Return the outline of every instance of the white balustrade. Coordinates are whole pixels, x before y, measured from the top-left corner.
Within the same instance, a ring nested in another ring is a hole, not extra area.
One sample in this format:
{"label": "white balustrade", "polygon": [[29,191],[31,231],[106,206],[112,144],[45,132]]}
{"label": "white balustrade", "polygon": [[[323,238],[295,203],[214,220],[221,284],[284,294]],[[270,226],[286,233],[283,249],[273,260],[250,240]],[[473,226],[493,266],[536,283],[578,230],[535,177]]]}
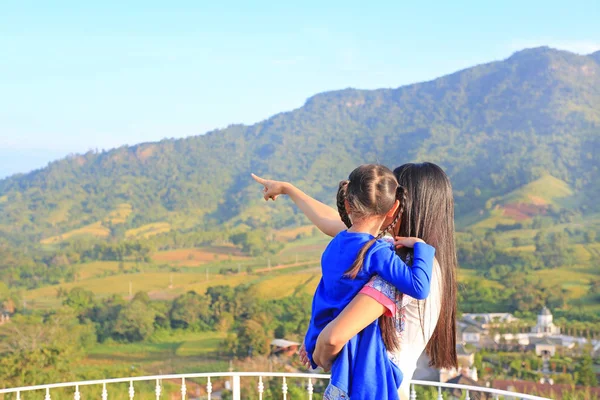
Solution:
{"label": "white balustrade", "polygon": [[156,400],[160,400],[161,390],[160,380],[158,379],[156,379],[156,383],[155,390]]}
{"label": "white balustrade", "polygon": [[[257,392],[262,400],[265,389],[264,378],[280,379],[283,399],[287,399],[289,393],[290,386],[302,387],[302,382],[308,382],[305,388],[309,399],[312,400],[315,389],[313,382],[321,380],[325,387],[330,376],[323,374],[291,373],[236,372],[235,372],[225,372],[221,373],[200,373],[136,377],[61,383],[16,388],[0,389],[0,399],[5,394],[14,393],[17,400],[21,399],[22,394],[26,392],[45,391],[44,400],[51,400],[51,389],[70,388],[74,390],[73,400],[81,400],[80,386],[95,386],[102,385],[101,400],[108,400],[108,391],[111,385],[119,383],[129,383],[128,391],[129,399],[133,400],[137,394],[134,388],[134,382],[155,381],[154,391],[155,397],[159,400],[164,389],[160,382],[167,380],[174,380],[180,382],[181,399],[185,400],[187,392],[186,379],[206,379],[206,388],[207,398],[210,400],[213,392],[213,380],[226,379],[231,379],[231,393],[233,400],[241,400],[241,384],[242,378],[258,378]],[[504,399],[549,400],[545,398],[526,394],[483,387],[416,380],[411,381],[410,400],[417,400],[416,386],[437,387],[437,400],[444,400],[444,394],[443,389],[453,389],[464,390],[465,400],[470,400],[473,392],[488,393],[496,400]],[[139,395],[143,398],[147,396]]]}
{"label": "white balustrade", "polygon": [[257,389],[258,389],[259,396],[259,400],[261,400],[263,399],[264,385],[262,376],[259,376],[259,381]]}
{"label": "white balustrade", "polygon": [[186,399],[186,395],[187,389],[185,381],[185,377],[182,377],[181,392],[181,399],[184,400]]}
{"label": "white balustrade", "polygon": [[79,385],[76,385],[75,387],[74,400],[79,400],[81,399],[81,395],[79,391]]}

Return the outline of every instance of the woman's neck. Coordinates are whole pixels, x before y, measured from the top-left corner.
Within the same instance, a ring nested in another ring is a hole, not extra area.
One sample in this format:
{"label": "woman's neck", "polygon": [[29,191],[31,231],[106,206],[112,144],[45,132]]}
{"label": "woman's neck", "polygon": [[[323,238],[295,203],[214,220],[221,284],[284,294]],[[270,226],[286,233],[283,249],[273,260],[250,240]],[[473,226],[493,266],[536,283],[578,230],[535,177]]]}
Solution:
{"label": "woman's neck", "polygon": [[373,236],[377,236],[380,232],[385,217],[375,216],[371,216],[358,219],[352,219],[352,226],[348,230],[348,232],[364,233],[368,233]]}

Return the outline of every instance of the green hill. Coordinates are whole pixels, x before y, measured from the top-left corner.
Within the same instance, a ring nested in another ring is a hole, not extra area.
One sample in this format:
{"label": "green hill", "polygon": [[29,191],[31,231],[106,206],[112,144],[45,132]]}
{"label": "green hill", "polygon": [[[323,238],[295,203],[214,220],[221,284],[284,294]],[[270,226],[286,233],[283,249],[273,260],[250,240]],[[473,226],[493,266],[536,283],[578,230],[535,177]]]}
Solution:
{"label": "green hill", "polygon": [[[331,201],[336,183],[358,164],[377,161],[393,166],[409,161],[430,160],[441,164],[450,174],[455,188],[458,215],[465,215],[473,209],[483,209],[490,198],[501,196],[549,174],[573,187],[585,211],[598,211],[597,201],[591,201],[598,193],[598,164],[593,152],[600,147],[600,67],[597,54],[582,56],[545,47],[520,51],[505,60],[477,66],[431,81],[398,88],[367,91],[350,89],[319,94],[311,98],[300,109],[279,114],[252,126],[235,125],[199,136],[71,156],[32,173],[0,180],[0,237],[13,243],[33,243],[97,224],[112,232],[120,223],[105,220],[122,204],[131,204],[131,212],[122,225],[126,229],[134,229],[155,222],[168,223],[172,230],[201,229],[232,220],[244,224],[253,218],[243,211],[256,206],[260,199],[256,186],[248,178],[250,172],[292,180],[322,199]],[[299,221],[290,207],[279,207],[270,211],[268,224],[283,225]]]}
{"label": "green hill", "polygon": [[536,217],[554,217],[562,209],[576,209],[578,205],[575,200],[577,196],[567,183],[550,175],[545,175],[505,195],[491,198],[486,202],[484,209],[474,211],[459,219],[459,226],[464,227],[471,226],[475,228],[496,229],[498,225],[525,223]]}
{"label": "green hill", "polygon": [[[569,296],[587,295],[594,302],[594,268],[598,259],[596,244],[600,229],[598,165],[596,154],[600,147],[600,75],[599,52],[586,57],[545,47],[520,51],[505,60],[477,66],[434,80],[398,88],[367,91],[350,89],[314,95],[301,108],[276,115],[252,126],[235,125],[199,136],[71,156],[28,174],[17,175],[0,181],[0,278],[10,289],[37,290],[23,295],[27,299],[49,299],[59,286],[72,287],[82,284],[98,293],[125,293],[130,274],[147,274],[145,289],[163,294],[171,273],[205,288],[201,281],[204,267],[224,277],[255,265],[247,256],[262,255],[297,263],[316,263],[324,241],[315,237],[295,243],[289,241],[313,235],[302,229],[283,240],[272,239],[274,230],[307,222],[286,199],[276,206],[263,202],[259,188],[250,178],[250,172],[292,181],[324,201],[332,203],[337,183],[362,162],[380,162],[394,167],[406,162],[428,160],[441,164],[450,175],[454,187],[459,238],[459,261],[472,277],[494,281],[489,285],[472,286],[472,299],[481,298],[480,286],[498,290],[497,307],[505,307],[507,291],[499,290],[508,276],[518,274],[522,286],[525,276],[546,276],[539,272],[550,268],[564,272],[578,253],[589,254],[575,261],[585,279]],[[297,289],[281,284],[281,297]],[[474,308],[481,302],[464,300]],[[205,253],[198,248],[221,249]]]}

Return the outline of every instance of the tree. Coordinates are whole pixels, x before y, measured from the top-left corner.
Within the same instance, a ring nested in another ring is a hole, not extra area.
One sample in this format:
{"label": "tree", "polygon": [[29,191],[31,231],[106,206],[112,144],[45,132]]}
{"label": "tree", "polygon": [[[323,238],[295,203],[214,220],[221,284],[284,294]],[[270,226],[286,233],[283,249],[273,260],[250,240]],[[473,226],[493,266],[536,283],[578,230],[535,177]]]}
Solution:
{"label": "tree", "polygon": [[575,370],[577,379],[577,383],[583,385],[593,387],[597,386],[598,382],[595,371],[594,372],[593,362],[591,356],[585,355],[581,361],[577,366]]}
{"label": "tree", "polygon": [[237,351],[239,346],[239,342],[236,334],[234,333],[230,333],[226,337],[221,344],[221,347],[225,353],[226,354],[230,356],[234,356],[235,355]]}
{"label": "tree", "polygon": [[584,232],[584,240],[585,242],[590,244],[595,242],[596,238],[596,231],[592,230],[588,230]]}
{"label": "tree", "polygon": [[84,289],[80,287],[73,287],[69,292],[63,302],[63,304],[73,309],[80,315],[94,306],[94,295],[91,291]]}
{"label": "tree", "polygon": [[136,300],[129,303],[125,308],[120,311],[115,324],[113,332],[118,338],[122,338],[130,342],[142,341],[151,336],[155,329],[154,325],[157,312],[143,301]]}
{"label": "tree", "polygon": [[220,316],[216,327],[219,332],[226,332],[230,329],[234,322],[234,318],[232,314],[228,312],[223,312]]}
{"label": "tree", "polygon": [[12,323],[4,326],[0,338],[0,374],[3,386],[24,386],[71,379],[76,376],[72,373],[74,365],[85,355],[85,348],[95,341],[94,329],[89,325],[79,325],[75,313],[64,310],[56,313],[48,314],[43,318],[38,317],[14,317]]}
{"label": "tree", "polygon": [[182,328],[184,329],[192,327],[197,329],[206,330],[211,322],[211,317],[209,307],[210,304],[207,296],[202,296],[193,291],[191,291],[174,300],[169,313],[172,328]]}
{"label": "tree", "polygon": [[100,343],[108,338],[113,336],[115,323],[122,309],[128,305],[121,296],[113,295],[95,306],[87,314],[91,321],[95,324],[97,339]]}
{"label": "tree", "polygon": [[241,358],[246,357],[251,357],[254,355],[263,355],[269,353],[269,339],[263,326],[259,323],[253,320],[248,320],[242,323],[237,333],[238,343],[237,355]]}

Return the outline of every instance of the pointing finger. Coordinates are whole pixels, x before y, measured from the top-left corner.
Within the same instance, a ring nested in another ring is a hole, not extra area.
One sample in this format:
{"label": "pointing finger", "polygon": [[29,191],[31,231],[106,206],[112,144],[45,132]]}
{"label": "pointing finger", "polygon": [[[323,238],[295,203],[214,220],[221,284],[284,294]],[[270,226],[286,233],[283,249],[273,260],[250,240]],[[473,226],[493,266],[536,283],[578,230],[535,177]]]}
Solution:
{"label": "pointing finger", "polygon": [[264,185],[266,182],[266,180],[252,173],[251,172],[251,177],[257,182]]}

